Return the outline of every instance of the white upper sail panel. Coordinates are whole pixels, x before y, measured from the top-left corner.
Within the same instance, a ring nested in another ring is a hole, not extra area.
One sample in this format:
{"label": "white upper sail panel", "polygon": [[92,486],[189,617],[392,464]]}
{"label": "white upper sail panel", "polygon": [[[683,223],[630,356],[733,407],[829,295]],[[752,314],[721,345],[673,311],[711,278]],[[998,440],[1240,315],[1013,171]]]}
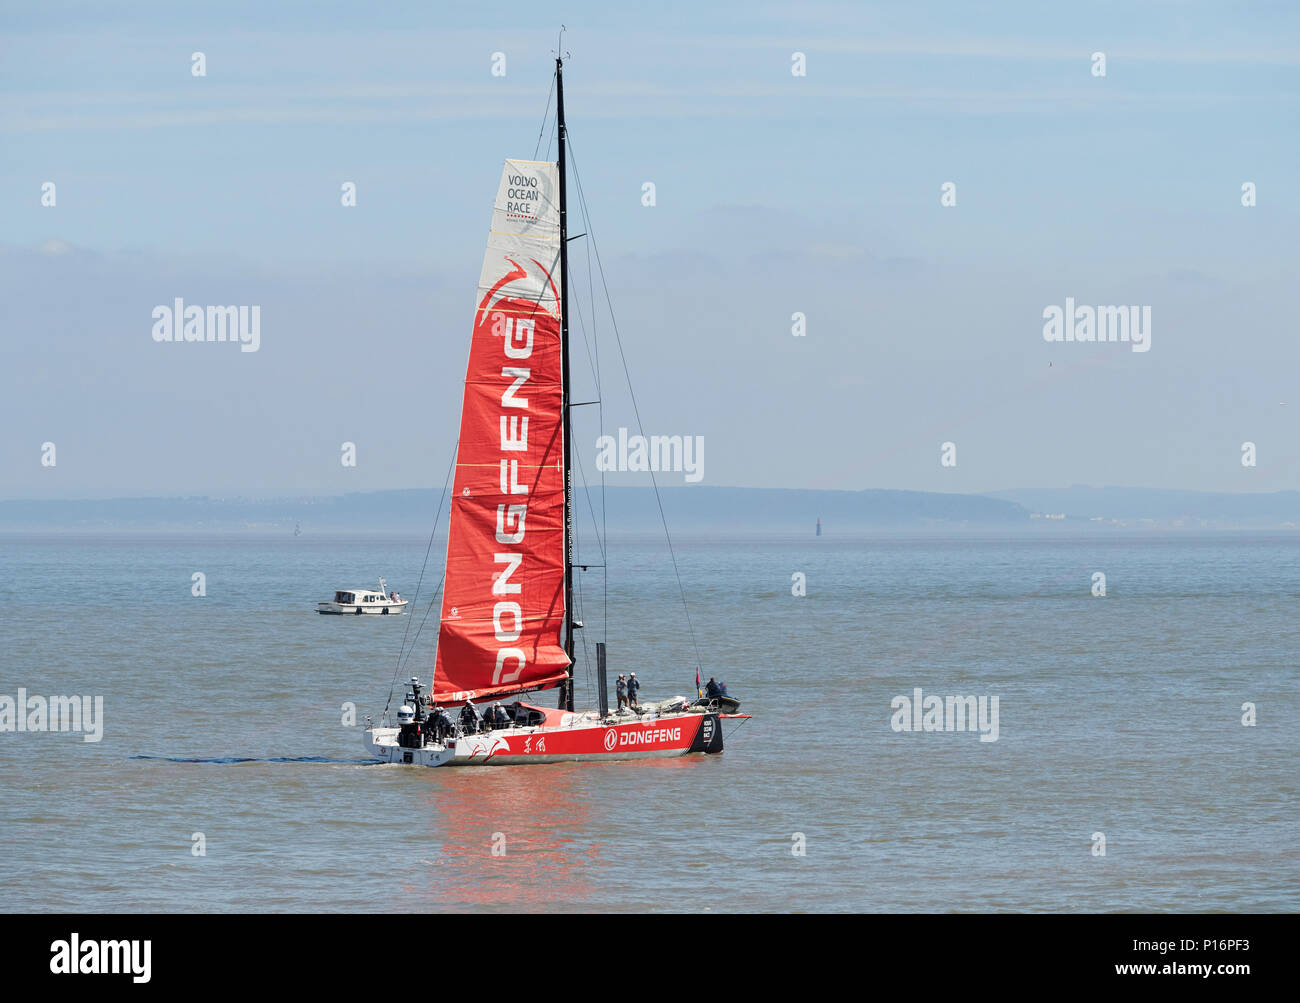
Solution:
{"label": "white upper sail panel", "polygon": [[[559,317],[559,253],[560,243],[558,170],[555,163],[518,160],[506,160],[494,207],[492,225],[480,280],[479,303],[489,296],[488,304],[507,297],[536,303],[555,316]],[[501,285],[503,275],[518,275],[521,269],[525,274]]]}

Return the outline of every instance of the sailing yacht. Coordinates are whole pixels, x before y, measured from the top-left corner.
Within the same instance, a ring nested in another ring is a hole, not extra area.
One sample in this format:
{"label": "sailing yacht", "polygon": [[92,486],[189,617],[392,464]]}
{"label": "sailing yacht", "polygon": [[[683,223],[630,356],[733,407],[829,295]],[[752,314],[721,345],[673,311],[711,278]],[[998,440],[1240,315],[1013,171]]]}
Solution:
{"label": "sailing yacht", "polygon": [[[367,726],[363,741],[371,754],[386,762],[429,766],[543,763],[577,760],[622,760],[723,751],[722,721],[740,717],[737,701],[678,698],[633,709],[608,708],[604,644],[596,644],[598,709],[574,710],[574,603],[573,490],[569,396],[568,249],[563,63],[557,54],[555,73],[558,152],[556,161],[506,160],[498,187],[474,317],[452,491],[440,622],[432,684],[427,690],[413,677],[395,725]],[[560,693],[555,710],[522,701],[519,696],[552,688]]]}

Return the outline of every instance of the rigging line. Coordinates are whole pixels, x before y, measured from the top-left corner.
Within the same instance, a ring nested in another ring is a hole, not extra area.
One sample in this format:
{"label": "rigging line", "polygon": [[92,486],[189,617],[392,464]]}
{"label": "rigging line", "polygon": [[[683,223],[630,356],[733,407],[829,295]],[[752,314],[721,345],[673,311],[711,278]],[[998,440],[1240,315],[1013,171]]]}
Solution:
{"label": "rigging line", "polygon": [[[586,247],[588,287],[592,321],[592,330],[589,338],[579,296],[574,297],[575,310],[585,346],[597,396],[596,403],[600,405],[600,435],[604,435],[603,410],[603,399],[599,365],[599,342],[596,311],[594,301],[594,283],[591,272],[591,246]],[[601,521],[597,524],[595,507],[590,495],[589,485],[582,471],[584,491],[593,521],[593,525],[604,565],[608,564],[605,538],[607,525],[604,470],[601,474]],[[603,608],[607,610],[608,581],[606,576],[603,585]],[[602,615],[602,640],[607,641],[607,625]],[[575,181],[580,189],[580,181],[577,177],[575,165]],[[584,221],[589,222],[584,206]],[[579,464],[581,467],[581,456],[579,452]]]}
{"label": "rigging line", "polygon": [[[599,351],[599,336],[594,299],[594,282],[592,278],[591,265],[592,256],[590,243],[585,248],[586,254],[588,285],[592,318],[595,374],[598,406],[599,433],[603,437],[605,433],[603,413],[603,395]],[[602,579],[602,642],[608,645],[608,579],[607,522],[606,471],[601,468],[601,527],[599,535],[602,541],[602,551],[605,567]],[[580,181],[578,187],[581,194]],[[583,202],[585,218],[585,202]]]}
{"label": "rigging line", "polygon": [[417,628],[416,635],[412,640],[410,648],[407,653],[407,665],[413,654],[415,646],[424,627],[445,583],[446,571],[444,566],[443,575],[434,591],[419,628]]}
{"label": "rigging line", "polygon": [[[590,252],[588,248],[588,275],[592,309],[592,335],[589,339],[579,296],[573,297],[577,319],[587,353],[591,373],[596,386],[598,402],[600,398],[600,382],[597,368],[594,359],[598,357],[598,342],[596,338],[596,316],[594,306],[594,290],[590,281]],[[584,490],[593,521],[593,526],[602,557],[602,562],[607,563],[605,543],[601,529],[596,520],[596,511],[589,492],[589,485],[585,477],[585,470],[581,469],[581,452],[578,452],[578,459]],[[593,352],[593,341],[597,347]],[[601,435],[604,431],[602,421]]]}
{"label": "rigging line", "polygon": [[[577,622],[585,624],[585,615],[582,599],[582,580],[576,573],[578,568],[572,567],[571,572],[573,585],[572,594],[572,607],[569,612],[570,616],[576,618]],[[585,635],[580,638],[582,646],[583,664],[586,676],[588,699],[590,694],[590,656],[587,646],[584,629],[576,630],[574,635]],[[575,651],[570,685],[576,688],[576,674],[577,660]],[[574,532],[575,551],[580,553],[580,542],[578,538],[577,528],[575,525]]]}
{"label": "rigging line", "polygon": [[[442,508],[446,501],[447,493],[458,452],[458,438],[454,444],[436,516],[434,521],[417,585],[416,593],[412,600],[412,605],[418,602],[419,595],[432,546],[440,521]],[[397,660],[397,671],[401,668],[403,653],[406,649],[406,640],[409,633],[410,619],[405,625],[402,643]]]}
{"label": "rigging line", "polygon": [[603,564],[608,565],[605,542],[600,531],[600,528],[596,521],[596,512],[590,496],[589,485],[585,476],[585,469],[582,462],[580,450],[575,453],[579,469],[579,475],[582,481],[584,492],[593,521],[593,525]]}
{"label": "rigging line", "polygon": [[407,651],[405,664],[409,666],[410,659],[413,655],[420,636],[434,607],[439,601],[446,579],[447,573],[446,562],[444,558],[444,565],[443,574],[433,592],[425,611],[424,615]]}
{"label": "rigging line", "polygon": [[[598,317],[594,300],[594,282],[591,269],[592,246],[589,242],[585,247],[586,253],[588,288],[592,322],[592,335],[589,343],[581,309],[580,298],[575,298],[576,309],[596,388],[599,430],[601,437],[605,434],[603,415],[603,391],[599,358],[599,344]],[[608,567],[607,542],[607,508],[605,471],[601,469],[601,521],[596,530],[597,539],[600,543],[603,561]],[[589,226],[590,221],[575,160],[575,182],[580,198],[584,221]],[[602,579],[602,608],[607,614],[608,604],[608,574]],[[596,517],[584,471],[584,487],[594,524]],[[607,616],[602,615],[602,641],[607,642]]]}
{"label": "rigging line", "polygon": [[[584,625],[582,640],[583,653],[584,657],[585,682],[587,697],[587,710],[591,710],[591,697],[594,691],[592,679],[592,664],[585,633]],[[579,615],[585,626],[585,612],[583,607],[582,580],[578,578]]]}
{"label": "rigging line", "polygon": [[552,160],[551,153],[551,148],[555,141],[557,129],[557,123],[553,123],[552,130],[545,153],[544,159],[549,162]]}
{"label": "rigging line", "polygon": [[[575,310],[587,352],[589,364],[594,381],[597,385],[597,396],[599,396],[599,385],[596,371],[593,360],[592,344],[588,338],[579,298],[575,296]],[[595,334],[595,316],[593,303],[593,338]]]}
{"label": "rigging line", "polygon": [[[631,400],[638,426],[638,433],[644,437],[644,429],[631,380],[630,372],[609,293],[608,286],[593,229],[591,225],[570,132],[566,128],[566,137],[579,198],[605,296]],[[697,658],[697,668],[702,671],[702,662],[674,550],[656,479],[653,470],[649,472],[681,598],[689,635]]]}
{"label": "rigging line", "polygon": [[[608,647],[608,577],[607,522],[606,471],[600,468],[601,480],[601,524],[599,536],[602,541],[602,551],[605,567],[602,577],[602,642]],[[588,285],[593,324],[594,363],[598,406],[599,433],[603,437],[605,433],[603,413],[603,392],[599,354],[599,336],[594,299],[594,283],[591,272],[591,246],[586,245],[586,254]]]}
{"label": "rigging line", "polygon": [[[593,378],[597,386],[597,395],[599,403],[599,380],[593,360],[592,344],[588,337],[579,299],[575,296],[576,313],[586,349]],[[584,491],[593,520],[593,526],[602,557],[602,561],[607,563],[603,536],[599,525],[596,521],[596,511],[592,502],[584,471],[580,471],[582,475]],[[581,452],[578,452],[578,461],[581,469]],[[593,311],[593,339],[595,328]],[[603,436],[603,424],[600,432]]]}
{"label": "rigging line", "polygon": [[[434,521],[417,585],[415,595],[411,601],[413,607],[418,600],[432,545],[440,521],[442,508],[446,500],[447,493],[458,450],[458,438],[452,450],[451,457],[437,514]],[[402,666],[402,656],[406,648],[406,641],[409,630],[409,618],[404,628],[403,637],[397,660],[393,679],[390,683],[390,689],[384,712],[386,715],[391,704],[393,688]],[[437,589],[441,590],[441,581]]]}
{"label": "rigging line", "polygon": [[751,718],[747,718],[740,721],[731,731],[727,736],[727,741],[735,743],[736,739],[735,736],[742,726],[743,727]]}
{"label": "rigging line", "polygon": [[536,161],[539,152],[541,142],[549,116],[549,109],[551,104],[551,100],[554,95],[556,79],[553,75],[551,86],[543,116],[541,125],[539,129],[539,134],[533,157]]}
{"label": "rigging line", "polygon": [[610,561],[604,552],[604,541],[601,537],[601,529],[595,521],[595,505],[591,504],[591,492],[586,481],[586,470],[582,464],[582,451],[576,452],[578,477],[582,477],[582,494],[586,495],[586,505],[591,513],[591,529],[595,529],[595,542],[601,550],[601,565],[607,565]]}

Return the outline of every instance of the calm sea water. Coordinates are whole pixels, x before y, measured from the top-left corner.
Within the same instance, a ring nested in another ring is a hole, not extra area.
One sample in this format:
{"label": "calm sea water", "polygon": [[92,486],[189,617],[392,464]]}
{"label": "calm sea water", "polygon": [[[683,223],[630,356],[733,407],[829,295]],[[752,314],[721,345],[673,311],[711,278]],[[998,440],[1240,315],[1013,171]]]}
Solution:
{"label": "calm sea water", "polygon": [[[342,708],[382,712],[406,628],[414,635],[423,609],[410,618],[320,618],[313,605],[341,586],[371,587],[378,575],[412,598],[427,540],[408,537],[0,536],[0,693],[103,694],[106,730],[97,745],[70,734],[0,733],[0,908],[10,911],[729,910],[884,911],[1047,910],[1295,910],[1300,907],[1297,788],[1300,543],[1293,535],[677,539],[694,645],[662,540],[612,540],[607,626],[611,671],[637,671],[649,700],[691,691],[696,653],[756,717],[728,736],[724,755],[654,762],[452,770],[371,765]],[[895,733],[890,700],[919,688],[937,695],[999,696],[999,740],[981,743],[975,733]],[[599,571],[584,580],[586,643],[602,637]],[[428,677],[434,628],[427,626],[403,675]],[[1107,597],[1091,596],[1092,572],[1107,574]],[[194,571],[206,574],[207,597],[190,595]],[[807,597],[791,596],[793,573],[807,575]],[[1257,705],[1257,726],[1241,725],[1245,702]],[[1094,833],[1105,834],[1106,855],[1094,856]],[[579,703],[594,692],[580,669]],[[194,834],[202,832],[207,855],[192,854]]]}

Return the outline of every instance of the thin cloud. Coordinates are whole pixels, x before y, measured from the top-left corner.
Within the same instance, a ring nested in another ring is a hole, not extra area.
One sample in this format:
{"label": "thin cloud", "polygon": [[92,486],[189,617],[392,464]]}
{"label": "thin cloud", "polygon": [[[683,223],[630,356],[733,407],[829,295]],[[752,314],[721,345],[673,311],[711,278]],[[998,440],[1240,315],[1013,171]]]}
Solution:
{"label": "thin cloud", "polygon": [[[476,86],[379,86],[354,88],[325,87],[315,95],[304,89],[291,96],[270,88],[254,101],[241,92],[238,103],[222,106],[216,94],[195,104],[168,92],[154,96],[135,92],[125,102],[130,108],[114,107],[102,97],[47,93],[22,103],[12,99],[1,102],[0,133],[202,127],[220,124],[280,125],[285,124],[387,124],[491,118],[518,118],[521,90],[510,95],[490,94]],[[970,115],[1033,113],[1054,109],[1087,109],[1113,106],[1203,108],[1244,101],[1295,102],[1300,93],[1230,94],[1207,92],[1141,93],[1099,92],[1085,88],[1065,90],[961,90],[932,88],[836,86],[832,84],[799,86],[721,84],[671,88],[625,84],[602,87],[603,97],[584,106],[584,118],[617,119],[633,114],[643,118],[689,118],[801,116],[842,113],[842,103],[857,103],[863,111],[895,112],[900,107]],[[340,106],[335,102],[346,99],[362,102],[360,106]]]}

